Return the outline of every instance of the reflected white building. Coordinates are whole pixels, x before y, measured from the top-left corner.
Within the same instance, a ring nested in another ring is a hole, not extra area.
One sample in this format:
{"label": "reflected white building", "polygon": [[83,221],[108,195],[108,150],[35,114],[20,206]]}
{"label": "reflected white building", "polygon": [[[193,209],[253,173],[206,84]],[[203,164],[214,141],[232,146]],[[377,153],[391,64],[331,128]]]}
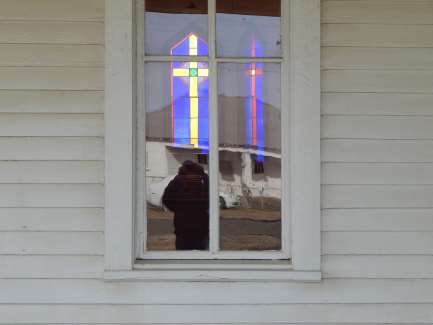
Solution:
{"label": "reflected white building", "polygon": [[[279,206],[281,195],[281,152],[280,65],[275,63],[249,62],[251,63],[224,63],[218,65],[218,116],[219,138],[220,192],[232,193],[241,198],[244,205],[254,205],[257,198],[268,198],[269,204]],[[206,62],[189,62],[148,63],[145,68],[146,86],[146,167],[147,187],[171,175],[175,175],[183,161],[191,160],[201,164],[206,170],[208,166],[209,94],[208,67]],[[165,43],[160,43],[155,49],[156,53],[169,51],[170,55],[195,56],[207,56],[206,34],[203,30],[203,22],[193,14],[190,21],[177,22],[183,26],[187,25],[196,30],[184,35],[172,35],[166,39],[173,39],[171,48]],[[274,21],[269,17],[257,17],[265,20],[267,28],[260,32],[256,31],[245,36],[244,47],[247,52],[246,56],[259,57],[270,48],[269,40],[278,35],[279,21]],[[153,21],[152,26],[160,26],[161,30],[168,33],[173,32],[172,25],[167,30],[162,22],[157,23],[157,14],[148,18]],[[279,51],[279,45],[276,40],[273,51]],[[229,16],[222,15],[220,19],[229,19]],[[226,39],[230,44],[237,40]]]}

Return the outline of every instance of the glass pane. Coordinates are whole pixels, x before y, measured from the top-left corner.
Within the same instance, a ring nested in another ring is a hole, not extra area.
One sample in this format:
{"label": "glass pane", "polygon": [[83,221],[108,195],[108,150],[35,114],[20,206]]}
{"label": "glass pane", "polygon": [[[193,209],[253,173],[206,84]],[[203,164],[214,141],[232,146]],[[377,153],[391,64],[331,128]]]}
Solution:
{"label": "glass pane", "polygon": [[207,169],[208,163],[208,63],[186,62],[169,62],[165,63],[145,63],[146,147],[146,170],[148,237],[147,246],[148,250],[207,250],[209,238],[209,189]]}
{"label": "glass pane", "polygon": [[[157,0],[145,0],[145,52],[149,55],[202,55],[204,56],[208,54],[206,45],[208,36],[207,7],[207,0],[167,0],[163,1]],[[185,45],[179,46],[184,39],[188,39],[190,35],[196,36],[195,47]]]}
{"label": "glass pane", "polygon": [[277,57],[281,56],[281,27],[280,0],[268,0],[264,1],[254,0],[217,0],[216,30],[217,46],[217,55],[221,57]]}
{"label": "glass pane", "polygon": [[218,66],[219,154],[220,241],[222,250],[281,250],[281,125],[280,84],[280,65],[271,63],[258,63],[242,64],[226,63]]}

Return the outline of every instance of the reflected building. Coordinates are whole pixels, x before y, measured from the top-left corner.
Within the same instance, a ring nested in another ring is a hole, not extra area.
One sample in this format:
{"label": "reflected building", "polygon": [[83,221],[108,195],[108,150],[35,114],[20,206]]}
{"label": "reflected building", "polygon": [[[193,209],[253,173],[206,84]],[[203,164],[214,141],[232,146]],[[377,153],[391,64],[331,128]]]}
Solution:
{"label": "reflected building", "polygon": [[[281,114],[279,98],[269,98],[274,94],[279,97],[280,70],[277,64],[255,62],[246,64],[226,63],[218,65],[218,90],[220,193],[229,193],[239,198],[240,206],[278,209],[281,196]],[[166,77],[170,83],[169,104],[157,109],[147,110],[146,118],[147,162],[146,176],[148,186],[176,173],[183,161],[192,160],[199,163],[207,170],[208,164],[209,126],[209,71],[207,62],[177,62],[170,63],[169,69],[165,68]],[[171,48],[171,55],[183,56],[208,55],[208,48],[206,42],[194,33],[189,33]],[[260,42],[252,39],[249,51],[252,57],[261,56]],[[152,71],[146,72],[148,80],[152,78]],[[160,70],[154,73],[161,74]]]}

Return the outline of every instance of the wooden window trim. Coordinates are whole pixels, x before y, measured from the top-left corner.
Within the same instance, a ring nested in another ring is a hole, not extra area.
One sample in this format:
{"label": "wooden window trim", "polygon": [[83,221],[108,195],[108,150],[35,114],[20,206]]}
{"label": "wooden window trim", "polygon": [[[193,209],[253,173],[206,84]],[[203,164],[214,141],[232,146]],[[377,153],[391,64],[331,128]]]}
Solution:
{"label": "wooden window trim", "polygon": [[[137,136],[136,147],[137,152],[136,161],[138,169],[137,174],[137,204],[136,215],[137,225],[136,238],[137,258],[144,260],[165,260],[170,259],[187,260],[191,259],[210,260],[240,260],[244,259],[255,260],[290,260],[290,230],[288,205],[282,206],[281,225],[281,249],[277,251],[224,251],[220,249],[220,219],[218,195],[219,170],[218,133],[217,91],[218,87],[217,74],[218,64],[224,62],[236,63],[267,62],[275,62],[281,66],[281,76],[283,76],[289,65],[288,55],[274,58],[218,57],[216,51],[216,0],[208,0],[208,39],[209,53],[208,57],[190,56],[184,57],[189,61],[206,61],[209,68],[209,133],[210,137],[208,175],[210,180],[209,193],[211,198],[209,216],[209,251],[174,251],[146,250],[148,221],[146,217],[146,201],[142,200],[146,194],[144,181],[145,171],[140,169],[144,164],[145,133],[144,129],[146,116],[145,98],[142,92],[137,92],[137,126],[141,136]],[[137,60],[136,64],[137,78],[137,89],[144,89],[143,78],[144,64],[151,62],[171,62],[174,58],[169,55],[146,55],[144,51],[144,44],[141,43],[144,38],[144,1],[139,0],[136,7],[136,28],[137,50]],[[282,201],[289,201],[288,193],[290,189],[287,172],[289,155],[288,151],[282,151]],[[289,112],[286,110],[282,112],[281,125],[289,129]],[[282,88],[289,88],[288,80],[282,77],[280,82]],[[282,136],[282,147],[289,147],[288,136]],[[286,7],[285,15],[282,19],[288,21],[288,7]],[[282,37],[290,38],[286,30]],[[180,60],[178,55],[175,60]]]}
{"label": "wooden window trim", "polygon": [[222,261],[206,261],[189,264],[182,261],[165,262],[147,261],[136,263],[135,234],[136,228],[136,199],[134,195],[140,175],[135,175],[135,109],[136,105],[135,86],[137,81],[135,72],[136,48],[142,44],[135,44],[135,0],[105,0],[106,12],[105,28],[106,32],[105,141],[106,176],[105,191],[105,267],[104,279],[108,280],[179,281],[317,281],[321,279],[320,264],[320,44],[320,0],[298,0],[282,1],[284,11],[289,14],[289,24],[283,24],[282,28],[288,43],[284,48],[284,56],[289,57],[289,64],[283,67],[283,76],[289,89],[282,90],[282,103],[289,103],[290,127],[282,130],[282,136],[291,141],[282,150],[287,150],[291,163],[281,167],[288,171],[290,200],[283,200],[282,204],[287,206],[290,216],[290,263],[286,262],[236,261],[229,263]]}

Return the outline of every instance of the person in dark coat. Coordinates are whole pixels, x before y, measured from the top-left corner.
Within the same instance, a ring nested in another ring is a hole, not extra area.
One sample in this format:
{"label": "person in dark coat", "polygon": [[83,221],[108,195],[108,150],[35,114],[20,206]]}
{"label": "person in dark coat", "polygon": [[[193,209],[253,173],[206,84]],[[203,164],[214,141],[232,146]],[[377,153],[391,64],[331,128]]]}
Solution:
{"label": "person in dark coat", "polygon": [[204,250],[208,249],[209,243],[209,181],[208,176],[200,165],[189,160],[183,163],[174,179],[169,183],[164,192],[162,199],[164,206],[174,213],[174,224],[176,239],[176,250]]}

